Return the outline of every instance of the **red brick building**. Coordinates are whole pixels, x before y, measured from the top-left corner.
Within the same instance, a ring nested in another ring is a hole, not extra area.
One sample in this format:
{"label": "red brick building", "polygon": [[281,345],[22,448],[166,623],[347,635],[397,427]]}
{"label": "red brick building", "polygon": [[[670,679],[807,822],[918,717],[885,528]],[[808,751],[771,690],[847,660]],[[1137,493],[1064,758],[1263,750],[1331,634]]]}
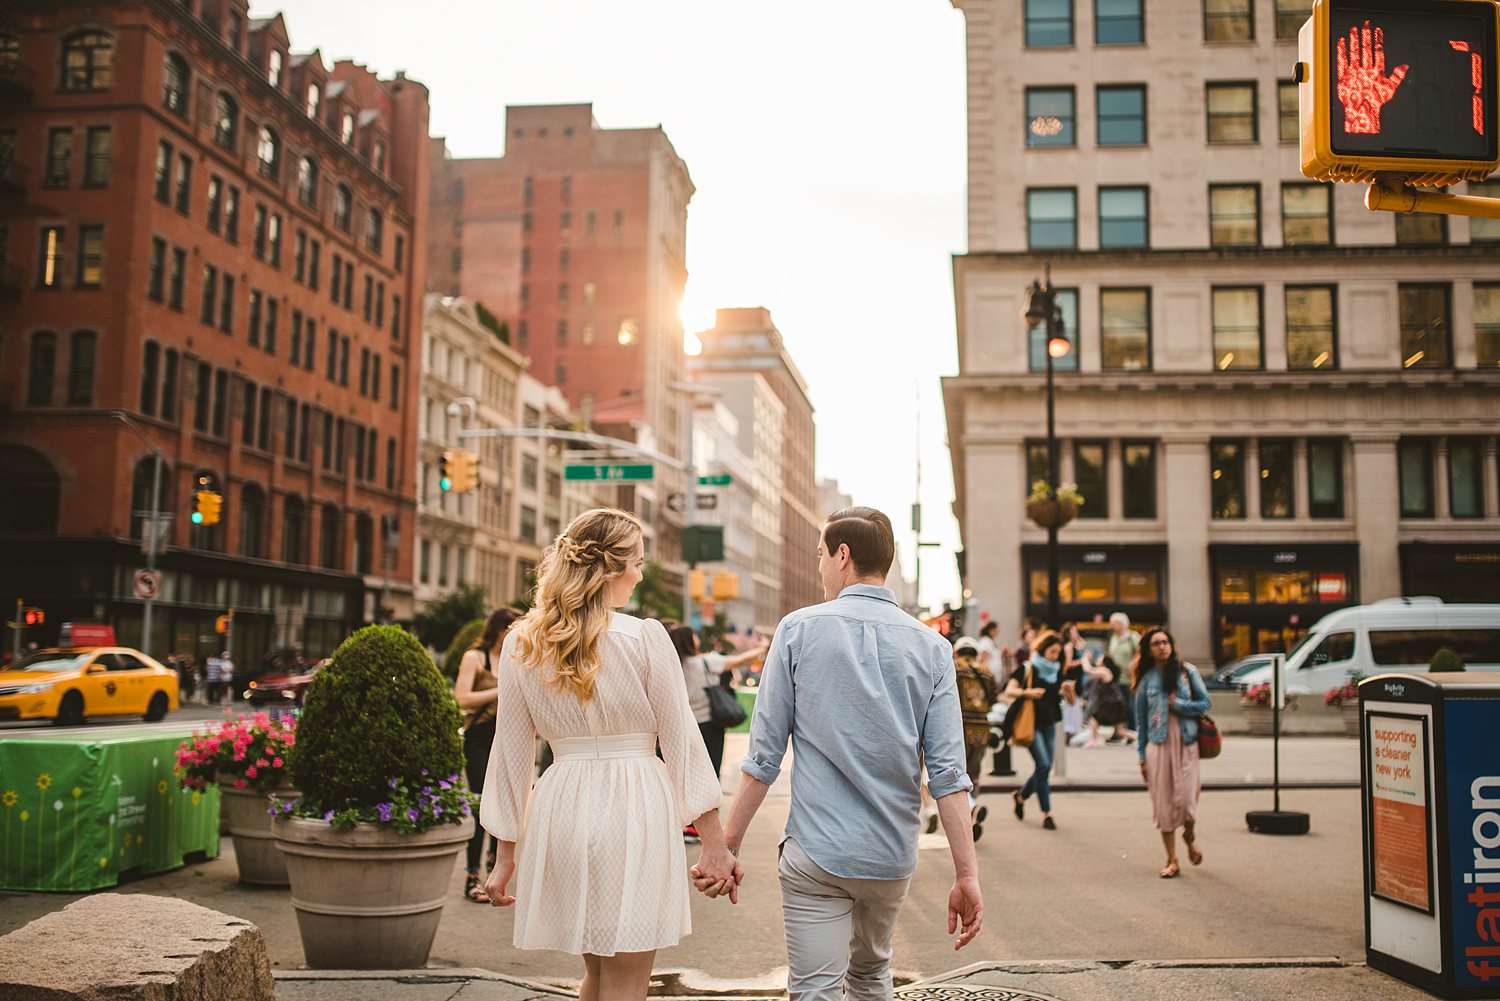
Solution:
{"label": "red brick building", "polygon": [[[149,652],[206,652],[221,643],[211,626],[217,614],[235,609],[234,652],[243,669],[256,670],[266,650],[287,645],[321,656],[361,621],[409,612],[421,295],[426,249],[428,92],[402,76],[383,81],[353,62],[326,67],[319,53],[293,54],[282,18],[251,19],[244,0],[125,0],[111,4],[12,0],[0,22],[0,477],[14,486],[0,495],[0,592],[47,608],[44,643],[63,619],[113,622],[123,643],[141,643],[142,604],[132,594],[132,571],[140,567],[157,449],[163,458],[159,509],[171,514]],[[212,527],[189,524],[193,492],[202,481],[223,495],[222,522]]]}
{"label": "red brick building", "polygon": [[[433,139],[428,289],[478,300],[508,324],[514,347],[531,358],[531,375],[560,388],[574,408],[604,433],[643,442],[671,456],[681,456],[688,404],[672,384],[684,378],[685,360],[679,307],[685,283],[686,210],[694,188],[686,166],[661,128],[602,129],[593,118],[591,105],[507,107],[504,158],[450,159],[442,139]],[[678,522],[660,501],[682,488],[680,474],[661,467],[658,481],[620,490],[619,504],[634,508],[648,524],[648,547],[653,556],[676,559]]]}

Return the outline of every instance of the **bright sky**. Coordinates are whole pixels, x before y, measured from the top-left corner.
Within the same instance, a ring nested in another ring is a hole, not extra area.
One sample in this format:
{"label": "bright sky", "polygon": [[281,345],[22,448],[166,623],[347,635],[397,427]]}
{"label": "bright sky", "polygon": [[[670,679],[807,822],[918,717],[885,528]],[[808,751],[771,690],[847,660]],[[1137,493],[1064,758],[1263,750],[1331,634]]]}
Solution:
{"label": "bright sky", "polygon": [[[965,115],[963,18],[946,0],[761,0],[755,4],[704,0],[505,0],[429,0],[415,8],[402,0],[368,0],[358,5],[320,0],[282,0],[294,51],[320,48],[328,61],[351,56],[385,77],[401,68],[431,89],[433,134],[445,136],[455,156],[496,156],[504,151],[503,115],[506,104],[593,103],[596,120],[606,129],[662,124],[698,188],[689,210],[685,325],[690,334],[710,326],[717,306],[767,306],[809,384],[817,416],[818,475],[835,477],[856,502],[885,509],[896,525],[905,573],[913,575],[914,536],[909,530],[920,422],[925,537],[944,546],[926,551],[920,598],[931,605],[959,598],[953,552],[958,543],[939,377],[957,371],[950,255],[964,248]],[[276,5],[256,2],[251,15],[266,16]]]}

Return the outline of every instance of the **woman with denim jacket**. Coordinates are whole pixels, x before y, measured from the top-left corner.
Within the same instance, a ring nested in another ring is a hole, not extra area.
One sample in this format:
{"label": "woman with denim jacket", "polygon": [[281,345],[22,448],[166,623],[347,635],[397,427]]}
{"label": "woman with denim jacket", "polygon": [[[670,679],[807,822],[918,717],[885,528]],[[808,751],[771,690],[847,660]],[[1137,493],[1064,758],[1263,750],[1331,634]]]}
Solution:
{"label": "woman with denim jacket", "polygon": [[1181,826],[1190,863],[1200,865],[1204,859],[1195,837],[1196,810],[1201,788],[1197,742],[1198,720],[1212,708],[1210,698],[1196,667],[1179,659],[1172,636],[1163,628],[1153,628],[1145,634],[1135,672],[1135,702],[1140,770],[1150,793],[1154,821],[1161,834],[1168,862],[1158,875],[1162,878],[1175,878],[1181,869],[1176,855],[1175,830]]}

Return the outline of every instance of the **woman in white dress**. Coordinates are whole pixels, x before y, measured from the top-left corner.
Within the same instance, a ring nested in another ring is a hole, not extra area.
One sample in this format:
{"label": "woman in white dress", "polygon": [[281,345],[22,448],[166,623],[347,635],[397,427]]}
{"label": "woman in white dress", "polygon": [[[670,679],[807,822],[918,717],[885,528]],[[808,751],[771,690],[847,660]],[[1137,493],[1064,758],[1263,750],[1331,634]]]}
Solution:
{"label": "woman in white dress", "polygon": [[[496,735],[481,800],[481,823],[498,841],[497,861],[484,886],[493,906],[516,906],[513,944],[522,949],[553,949],[583,956],[586,965],[579,1001],[628,1001],[645,998],[655,950],[674,945],[692,929],[682,828],[692,823],[703,841],[696,868],[735,901],[741,869],[726,847],[717,811],[721,790],[687,700],[679,659],[662,624],[617,613],[642,577],[644,558],[640,525],[630,514],[597,508],[579,515],[549,549],[539,566],[535,607],[510,629],[499,663]],[[550,743],[556,761],[534,785],[534,739],[538,734]]]}

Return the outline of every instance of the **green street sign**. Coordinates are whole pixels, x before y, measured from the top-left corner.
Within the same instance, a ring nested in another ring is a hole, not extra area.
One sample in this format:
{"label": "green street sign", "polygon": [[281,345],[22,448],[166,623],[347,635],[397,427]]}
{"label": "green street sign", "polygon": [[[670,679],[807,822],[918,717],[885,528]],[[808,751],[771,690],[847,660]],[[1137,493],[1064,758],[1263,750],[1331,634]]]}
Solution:
{"label": "green street sign", "polygon": [[708,486],[726,486],[732,484],[732,478],[731,474],[724,473],[722,474],[699,476],[698,481],[699,485]]}
{"label": "green street sign", "polygon": [[592,481],[629,481],[652,480],[654,476],[654,466],[648,462],[641,464],[570,464],[565,466],[565,479],[571,481],[587,480]]}

